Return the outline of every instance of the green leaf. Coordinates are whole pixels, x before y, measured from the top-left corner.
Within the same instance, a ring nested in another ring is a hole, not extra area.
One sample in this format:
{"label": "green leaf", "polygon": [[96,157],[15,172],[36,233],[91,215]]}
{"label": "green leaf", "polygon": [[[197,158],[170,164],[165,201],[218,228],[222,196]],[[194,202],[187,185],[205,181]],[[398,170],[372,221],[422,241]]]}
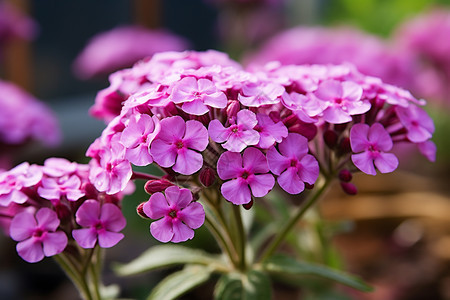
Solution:
{"label": "green leaf", "polygon": [[271,283],[268,275],[260,271],[252,270],[245,274],[235,273],[226,274],[221,277],[216,285],[214,295],[214,300],[271,300]]}
{"label": "green leaf", "polygon": [[327,279],[349,286],[358,290],[368,292],[374,290],[361,279],[355,276],[347,274],[341,271],[329,268],[330,267],[307,262],[298,261],[288,256],[277,255],[268,259],[263,265],[263,269],[274,274],[301,276],[306,275],[311,275],[321,277]]}
{"label": "green leaf", "polygon": [[155,246],[149,249],[132,261],[126,264],[115,265],[114,268],[117,274],[125,276],[138,274],[161,268],[185,264],[189,264],[206,265],[213,269],[226,269],[226,267],[220,259],[220,257],[209,254],[203,251],[182,246],[176,245],[158,245],[160,246]]}
{"label": "green leaf", "polygon": [[189,265],[182,270],[174,273],[168,276],[164,279],[153,289],[152,293],[148,296],[147,300],[169,300],[176,299],[187,292],[204,283],[211,277],[212,271],[210,268],[204,266],[194,265]]}

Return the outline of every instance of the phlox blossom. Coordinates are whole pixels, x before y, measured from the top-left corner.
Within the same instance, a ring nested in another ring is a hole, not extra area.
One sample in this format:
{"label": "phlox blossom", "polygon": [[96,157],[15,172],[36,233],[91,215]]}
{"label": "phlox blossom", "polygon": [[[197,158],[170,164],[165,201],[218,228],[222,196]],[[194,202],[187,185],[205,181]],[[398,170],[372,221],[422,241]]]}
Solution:
{"label": "phlox blossom", "polygon": [[185,241],[194,237],[194,230],[200,227],[204,223],[205,217],[205,213],[201,204],[193,201],[192,193],[187,189],[181,189],[176,186],[170,186],[165,190],[164,194],[160,192],[154,193],[150,198],[143,206],[143,210],[146,215],[153,219],[160,219],[150,224],[150,232],[156,239],[162,242],[172,242],[176,243]]}
{"label": "phlox blossom", "polygon": [[38,166],[34,165],[30,166],[28,162],[24,162],[10,170],[5,172],[0,173],[0,206],[7,206],[12,202],[21,204],[27,201],[28,196],[21,191],[23,187],[29,187],[34,185],[38,183],[42,178],[42,172]]}
{"label": "phlox blossom", "polygon": [[203,164],[203,157],[199,152],[205,150],[208,144],[208,133],[206,128],[198,121],[194,120],[190,120],[186,122],[179,116],[174,116],[163,119],[160,123],[161,129],[149,148],[155,162],[160,166],[165,168],[170,167],[175,171],[184,175],[190,175],[200,170]]}
{"label": "phlox blossom", "polygon": [[350,122],[352,119],[351,115],[361,114],[367,112],[371,106],[369,102],[361,100],[361,97],[363,93],[361,86],[353,82],[349,81],[340,82],[335,80],[327,80],[319,84],[319,85],[314,94],[318,99],[324,102],[323,119],[327,122],[335,124]]}
{"label": "phlox blossom", "polygon": [[405,127],[407,131],[407,137],[411,142],[416,143],[420,143],[430,139],[435,129],[433,121],[426,112],[426,111],[419,107],[415,105],[410,105],[407,107],[396,107],[396,111],[397,115],[401,122]]}
{"label": "phlox blossom", "polygon": [[350,131],[350,139],[352,151],[357,154],[351,155],[351,158],[356,167],[366,174],[376,175],[375,165],[381,173],[388,173],[394,171],[398,165],[398,159],[394,154],[385,152],[392,150],[393,144],[392,140],[389,134],[383,126],[379,123],[375,123],[371,126],[364,124],[354,124]]}
{"label": "phlox blossom", "polygon": [[305,182],[309,184],[314,184],[318,177],[319,173],[319,166],[316,158],[308,153],[308,139],[301,135],[296,133],[290,133],[278,146],[278,151],[274,146],[269,149],[267,153],[267,157],[269,168],[275,175],[279,175],[277,181],[281,188],[291,194],[297,194],[302,192],[305,187]]}
{"label": "phlox blossom", "polygon": [[256,116],[258,123],[254,129],[259,132],[260,138],[259,142],[257,146],[263,149],[266,149],[270,147],[276,142],[281,142],[283,138],[287,137],[288,131],[285,125],[280,121],[275,123],[270,117],[264,114],[258,113]]}
{"label": "phlox blossom", "polygon": [[207,106],[218,108],[225,108],[227,104],[227,98],[224,93],[216,88],[213,82],[208,79],[203,78],[197,79],[193,77],[183,77],[174,87],[171,96],[173,103],[183,103],[181,109],[187,113],[195,115],[202,115],[210,111]]}
{"label": "phlox blossom", "polygon": [[38,210],[36,214],[28,210],[21,212],[15,216],[11,222],[10,229],[10,235],[12,239],[19,242],[16,247],[19,255],[26,261],[32,263],[42,260],[45,256],[49,257],[61,253],[65,248],[68,241],[66,234],[61,231],[57,231],[60,222],[55,211],[45,207]]}
{"label": "phlox blossom", "polygon": [[84,248],[94,248],[98,240],[99,246],[103,248],[109,248],[117,244],[124,236],[120,231],[125,227],[126,221],[120,209],[115,205],[111,203],[105,203],[101,206],[99,201],[95,200],[86,200],[76,212],[76,222],[84,228],[72,230],[73,237],[80,246]]}
{"label": "phlox blossom", "polygon": [[84,191],[81,190],[81,179],[75,175],[70,176],[66,176],[59,178],[49,178],[47,177],[42,179],[41,185],[38,189],[38,194],[42,197],[49,200],[54,200],[59,199],[64,196],[71,201],[75,201],[79,199],[85,195]]}
{"label": "phlox blossom", "polygon": [[225,128],[219,120],[215,119],[209,123],[208,130],[210,136],[212,140],[218,143],[225,143],[221,146],[227,150],[234,152],[240,152],[248,146],[255,145],[259,142],[260,136],[258,132],[254,128],[258,122],[255,114],[249,110],[242,110],[237,113],[236,122],[235,124],[231,124],[229,127]]}
{"label": "phlox blossom", "polygon": [[250,147],[245,150],[243,154],[228,151],[223,153],[220,157],[217,163],[217,170],[219,177],[223,180],[228,180],[221,185],[221,192],[225,199],[237,205],[249,203],[252,195],[256,197],[263,197],[273,188],[275,181],[273,176],[269,173],[269,169],[266,158],[262,152],[256,148]]}

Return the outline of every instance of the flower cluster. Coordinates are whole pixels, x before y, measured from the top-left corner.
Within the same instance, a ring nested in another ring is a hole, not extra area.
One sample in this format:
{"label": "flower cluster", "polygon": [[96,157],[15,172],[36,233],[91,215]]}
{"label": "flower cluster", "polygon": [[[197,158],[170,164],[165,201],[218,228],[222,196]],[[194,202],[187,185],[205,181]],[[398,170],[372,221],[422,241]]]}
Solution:
{"label": "flower cluster", "polygon": [[0,80],[0,169],[2,169],[2,159],[4,164],[7,168],[11,168],[9,160],[14,147],[20,146],[29,141],[38,141],[47,146],[54,146],[60,142],[60,132],[57,120],[53,113],[48,107],[31,95],[12,83]]}
{"label": "flower cluster", "polygon": [[[13,5],[6,1],[0,1],[0,47],[4,43],[13,38],[19,38],[27,40],[31,40],[37,35],[38,29],[38,25],[30,17],[26,15]],[[1,48],[0,51],[1,54]]]}
{"label": "flower cluster", "polygon": [[[75,75],[82,79],[89,79],[101,75],[106,75],[123,68],[132,66],[137,61],[158,52],[169,51],[180,51],[188,49],[188,42],[182,38],[164,30],[150,30],[143,27],[135,26],[121,26],[98,34],[93,37],[74,61],[73,68]],[[136,47],[136,41],[139,41],[139,47]]]}
{"label": "flower cluster", "polygon": [[98,139],[88,148],[87,155],[91,157],[90,179],[98,190],[112,195],[123,190],[133,176],[132,165],[143,166],[154,163],[166,173],[161,180],[149,175],[146,190],[153,195],[142,208],[143,214],[153,219],[162,219],[152,224],[151,233],[159,240],[176,242],[192,238],[192,229],[198,228],[203,221],[204,211],[196,200],[207,187],[220,190],[222,196],[231,203],[249,208],[255,197],[263,197],[277,185],[288,194],[298,194],[313,186],[320,174],[327,179],[335,177],[341,180],[344,189],[352,194],[351,173],[359,170],[375,176],[377,168],[383,174],[397,169],[398,161],[392,150],[394,144],[404,142],[417,144],[427,158],[434,161],[435,148],[430,139],[434,130],[433,122],[421,107],[425,101],[416,99],[407,91],[385,83],[378,78],[362,75],[351,65],[328,65],[282,66],[275,62],[253,72],[246,71],[220,53],[214,52],[163,53],[122,72],[140,74],[127,83],[137,87],[122,104],[120,113],[111,121]]}
{"label": "flower cluster", "polygon": [[[77,244],[82,248],[93,248],[97,244],[103,248],[109,248],[118,243],[124,236],[120,232],[125,226],[126,222],[119,207],[121,198],[121,194],[108,195],[97,191],[89,180],[89,165],[84,165],[73,163],[61,158],[48,158],[42,166],[23,163],[8,171],[0,173],[0,218],[3,229],[8,232],[12,239],[18,242],[17,247],[18,254],[25,260],[29,262],[36,262],[41,260],[45,257],[56,255]],[[72,249],[68,252],[72,254],[77,251]]]}
{"label": "flower cluster", "polygon": [[414,80],[417,66],[413,55],[408,51],[404,51],[399,47],[395,47],[380,38],[350,27],[331,28],[319,27],[304,27],[300,26],[283,31],[266,41],[259,50],[247,54],[245,60],[247,65],[256,64],[262,64],[272,61],[280,61],[283,65],[294,64],[332,64],[353,63],[362,74],[378,77],[387,83],[410,89],[414,87]]}

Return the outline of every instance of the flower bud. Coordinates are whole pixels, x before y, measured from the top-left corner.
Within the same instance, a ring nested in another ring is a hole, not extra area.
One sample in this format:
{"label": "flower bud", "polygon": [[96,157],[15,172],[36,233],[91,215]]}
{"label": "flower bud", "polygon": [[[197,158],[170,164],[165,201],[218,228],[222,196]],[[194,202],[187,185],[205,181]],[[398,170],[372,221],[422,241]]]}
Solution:
{"label": "flower bud", "polygon": [[206,167],[202,169],[199,174],[199,179],[202,184],[206,187],[207,187],[211,186],[214,182],[216,177],[215,172],[212,168],[208,167]]}
{"label": "flower bud", "polygon": [[317,127],[313,124],[305,123],[300,121],[294,125],[289,127],[287,131],[292,132],[298,133],[302,135],[308,139],[308,141],[310,141],[314,138],[317,133]]}
{"label": "flower bud", "polygon": [[324,141],[326,145],[330,148],[334,148],[336,146],[338,138],[338,134],[333,130],[326,130],[323,135]]}
{"label": "flower bud", "polygon": [[350,139],[347,137],[343,138],[342,138],[339,144],[338,150],[338,154],[342,155],[347,153],[351,152],[351,148]]}
{"label": "flower bud", "polygon": [[146,202],[141,202],[143,203],[140,203],[136,209],[137,214],[141,217],[146,219],[150,219],[149,218],[145,213],[143,207]]}
{"label": "flower bud", "polygon": [[229,100],[228,103],[226,110],[227,117],[230,118],[235,117],[239,111],[240,109],[240,105],[239,101],[235,100]]}
{"label": "flower bud", "polygon": [[314,188],[314,184],[310,184],[306,182],[304,184],[306,189],[311,190]]}
{"label": "flower bud", "polygon": [[58,200],[54,202],[52,202],[59,220],[61,220],[62,223],[65,223],[65,221],[70,221],[71,219],[72,213],[69,207]]}
{"label": "flower bud", "polygon": [[168,187],[173,185],[172,183],[166,180],[162,179],[163,180],[151,180],[147,181],[144,187],[145,191],[149,194],[152,194],[157,192],[161,192],[165,190]]}
{"label": "flower bud", "polygon": [[351,183],[347,182],[342,182],[341,180],[340,184],[344,192],[350,195],[356,195],[357,193],[357,189],[355,185]]}
{"label": "flower bud", "polygon": [[347,169],[343,169],[339,172],[338,177],[339,179],[344,182],[350,182],[352,179],[352,173]]}
{"label": "flower bud", "polygon": [[245,204],[243,204],[243,208],[247,210],[251,209],[254,203],[253,198],[252,198],[250,202]]}

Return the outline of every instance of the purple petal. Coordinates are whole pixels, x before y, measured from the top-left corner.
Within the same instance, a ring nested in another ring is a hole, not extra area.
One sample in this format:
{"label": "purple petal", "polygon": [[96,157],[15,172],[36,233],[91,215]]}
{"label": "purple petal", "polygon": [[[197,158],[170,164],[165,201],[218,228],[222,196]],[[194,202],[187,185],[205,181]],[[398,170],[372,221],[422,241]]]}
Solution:
{"label": "purple petal", "polygon": [[188,189],[181,189],[176,186],[170,186],[165,190],[166,198],[167,201],[171,207],[175,207],[179,210],[184,208],[187,207],[192,200],[193,199],[191,191]]}
{"label": "purple petal", "polygon": [[106,203],[102,205],[101,209],[100,220],[103,222],[105,230],[110,231],[117,232],[123,229],[126,225],[126,220],[121,211],[117,206],[111,203]]}
{"label": "purple petal", "polygon": [[299,177],[297,173],[297,169],[293,167],[290,167],[278,177],[277,181],[281,188],[290,194],[297,194],[301,193],[304,189],[304,183]]}
{"label": "purple petal", "polygon": [[409,126],[408,128],[407,137],[410,141],[414,143],[418,143],[423,142],[430,139],[432,135],[428,130],[423,127],[416,125],[414,126]]}
{"label": "purple petal", "polygon": [[379,123],[374,123],[370,128],[368,134],[368,140],[373,143],[377,143],[376,144],[379,150],[384,151],[389,151],[393,148],[393,143],[391,138],[389,134],[383,126]]}
{"label": "purple petal", "polygon": [[244,151],[242,161],[243,159],[243,165],[245,169],[249,170],[253,173],[257,174],[258,173],[265,173],[269,172],[269,169],[266,157],[264,155],[261,151],[255,148],[251,147],[252,148],[248,148]]}
{"label": "purple petal", "polygon": [[26,261],[30,263],[38,262],[44,258],[44,254],[41,243],[36,241],[33,237],[23,241],[17,244],[16,249],[20,257]]}
{"label": "purple petal", "polygon": [[217,170],[219,178],[225,180],[235,178],[239,176],[241,170],[243,169],[242,164],[242,158],[240,153],[226,151],[219,158],[217,165]]}
{"label": "purple petal", "polygon": [[363,91],[362,87],[354,82],[350,81],[344,81],[346,82],[342,82],[342,89],[343,91],[342,98],[345,99],[352,101],[356,101],[360,100],[363,93]]}
{"label": "purple petal", "polygon": [[258,132],[255,130],[249,129],[251,130],[245,130],[241,132],[241,136],[240,138],[242,142],[249,146],[258,144],[260,137],[259,132]]}
{"label": "purple petal", "polygon": [[53,210],[44,207],[39,210],[36,214],[36,219],[39,227],[41,227],[47,231],[55,231],[59,225],[60,224],[60,220],[58,218],[57,214]]}
{"label": "purple petal", "polygon": [[376,171],[373,162],[373,160],[370,155],[369,152],[363,152],[361,153],[352,155],[351,158],[356,167],[363,172],[370,175],[376,175]]}
{"label": "purple petal", "polygon": [[271,147],[268,151],[267,154],[267,158],[268,164],[270,171],[276,175],[280,175],[283,171],[287,169],[290,164],[290,159],[286,157],[281,155],[276,149],[275,147]]}
{"label": "purple petal", "polygon": [[353,125],[350,131],[350,140],[352,151],[355,153],[361,152],[366,150],[369,144],[368,139],[369,127],[370,129],[369,125],[365,124],[357,124]]}
{"label": "purple petal", "polygon": [[10,227],[10,235],[13,240],[18,241],[22,241],[32,236],[33,230],[37,227],[37,223],[34,216],[34,212],[24,211],[14,216],[11,222]]}
{"label": "purple petal", "polygon": [[151,223],[150,227],[150,231],[153,237],[159,241],[165,243],[170,241],[174,235],[172,223],[172,219],[169,217],[165,217],[162,219]]}
{"label": "purple petal", "polygon": [[153,219],[157,219],[161,218],[165,216],[169,213],[170,210],[169,205],[165,197],[162,193],[158,192],[153,194],[148,201],[144,204],[143,209],[145,214],[149,217]]}
{"label": "purple petal", "polygon": [[164,167],[170,167],[174,164],[176,159],[177,153],[173,145],[169,144],[164,141],[159,139],[156,139],[152,142],[150,150],[152,156],[154,160],[159,166]]}
{"label": "purple petal", "polygon": [[275,183],[275,181],[274,177],[270,174],[263,174],[261,175],[256,175],[252,176],[252,180],[249,180],[249,183],[253,196],[258,197],[262,197],[266,195],[273,187]]}
{"label": "purple petal", "polygon": [[374,159],[374,163],[377,169],[382,173],[389,173],[393,171],[397,168],[399,163],[397,158],[394,154],[390,153],[379,153],[378,157]]}
{"label": "purple petal", "polygon": [[182,108],[183,111],[189,114],[196,115],[198,116],[206,114],[209,110],[207,106],[199,99],[195,99],[192,101],[188,102],[184,102],[181,108]]}
{"label": "purple petal", "polygon": [[145,166],[152,163],[153,159],[149,151],[151,150],[144,144],[142,144],[135,148],[130,148],[126,149],[126,152],[125,157],[132,163],[137,166]]}
{"label": "purple petal", "polygon": [[222,124],[219,120],[215,119],[209,123],[208,128],[208,132],[212,140],[218,143],[221,143],[227,140],[230,134],[230,133]]}
{"label": "purple petal", "polygon": [[198,87],[197,80],[193,77],[184,77],[176,84],[171,95],[171,98],[174,103],[181,103],[187,101],[191,101],[194,97],[192,92],[194,92],[198,91]]}
{"label": "purple petal", "polygon": [[90,248],[94,248],[95,245],[97,241],[98,236],[96,231],[95,228],[84,228],[80,229],[76,229],[72,231],[72,235],[75,240],[81,247],[86,249]]}
{"label": "purple petal", "polygon": [[161,129],[156,138],[160,139],[166,142],[167,143],[172,143],[178,139],[182,139],[185,133],[185,127],[186,129],[185,121],[179,116],[172,116],[174,117],[170,117],[163,119],[160,123]]}
{"label": "purple petal", "polygon": [[197,202],[193,202],[184,209],[179,212],[178,215],[181,221],[182,221],[188,226],[193,229],[196,229],[202,226],[205,220],[205,212],[202,205],[201,204]]}
{"label": "purple petal", "polygon": [[203,158],[201,154],[195,151],[187,149],[182,149],[182,151],[178,151],[178,155],[176,159],[176,162],[172,169],[177,172],[184,175],[189,175],[193,174],[199,170],[200,170],[203,164]]}
{"label": "purple petal", "polygon": [[330,106],[324,110],[323,113],[323,117],[325,121],[334,124],[339,124],[346,123],[352,121],[352,117],[339,106]]}
{"label": "purple petal", "polygon": [[47,235],[44,241],[42,242],[44,255],[48,257],[51,256],[61,253],[65,249],[66,245],[67,247],[68,239],[65,233],[61,231],[57,231],[59,232],[51,232],[47,233]]}
{"label": "purple petal", "polygon": [[186,241],[193,238],[194,236],[194,231],[185,224],[180,221],[182,220],[174,220],[172,224],[173,228],[173,233],[174,233],[171,241],[175,243],[182,242]]}
{"label": "purple petal", "polygon": [[203,98],[204,103],[212,107],[219,108],[225,108],[227,105],[227,100],[228,100],[225,94],[224,93],[219,91],[220,92],[212,93],[214,94],[205,95]]}
{"label": "purple petal", "polygon": [[314,94],[315,94],[319,99],[327,101],[332,101],[337,98],[342,98],[343,92],[343,88],[341,83],[335,80],[329,80],[322,82],[318,87]]}
{"label": "purple petal", "polygon": [[257,122],[256,116],[255,113],[254,113],[249,110],[245,109],[240,111],[237,113],[237,125],[244,125],[245,129],[252,129],[256,126]]}
{"label": "purple petal", "polygon": [[427,142],[423,142],[416,145],[418,146],[420,152],[430,161],[433,162],[435,162],[436,158],[436,154],[437,148],[435,144],[431,141],[425,141]]}
{"label": "purple petal", "polygon": [[288,158],[293,158],[295,157],[299,159],[308,153],[309,148],[308,147],[308,139],[303,136],[297,133],[289,133],[287,137],[278,145],[279,150],[282,155]]}
{"label": "purple petal", "polygon": [[186,122],[186,132],[183,141],[187,148],[194,149],[200,151],[205,150],[207,146],[209,141],[208,136],[208,130],[204,127],[202,123],[194,120],[190,120]]}
{"label": "purple petal", "polygon": [[299,178],[304,182],[306,182],[310,184],[314,184],[317,179],[319,175],[319,166],[318,162],[314,156],[307,154],[301,159],[300,163],[301,167],[298,172]]}
{"label": "purple petal", "polygon": [[225,199],[237,205],[249,203],[251,201],[251,197],[250,190],[246,182],[239,179],[233,179],[222,184],[221,188],[221,192]]}
{"label": "purple petal", "polygon": [[100,247],[105,248],[109,248],[115,246],[118,242],[124,238],[124,235],[121,233],[106,231],[103,232],[98,234],[98,242]]}
{"label": "purple petal", "polygon": [[100,204],[98,201],[94,200],[86,200],[80,207],[76,213],[76,222],[80,225],[86,227],[94,226],[99,219],[100,215]]}
{"label": "purple petal", "polygon": [[[231,152],[236,152],[236,153],[240,152],[247,147],[247,145],[245,141],[242,138],[235,134],[231,134],[229,137],[227,142],[223,144],[222,145],[223,148]],[[258,140],[252,145],[256,145],[259,139],[259,133],[258,135]]]}

